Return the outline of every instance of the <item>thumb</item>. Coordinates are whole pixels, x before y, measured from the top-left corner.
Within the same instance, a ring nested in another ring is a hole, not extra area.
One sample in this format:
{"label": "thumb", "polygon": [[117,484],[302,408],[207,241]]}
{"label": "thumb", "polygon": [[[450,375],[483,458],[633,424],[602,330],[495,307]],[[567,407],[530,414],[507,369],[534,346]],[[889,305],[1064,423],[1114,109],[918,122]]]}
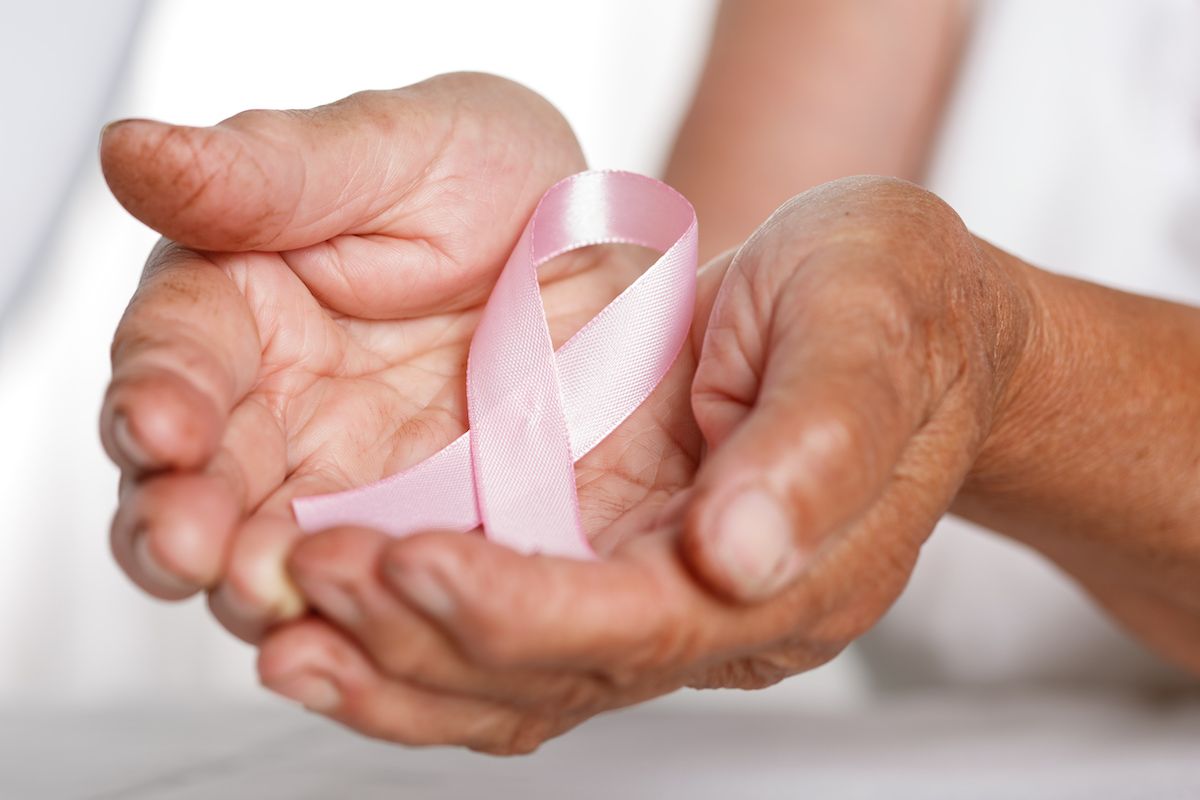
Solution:
{"label": "thumb", "polygon": [[[171,239],[198,249],[230,251],[290,249],[309,245],[371,222],[390,192],[405,184],[411,171],[421,169],[433,156],[429,143],[443,140],[431,127],[446,121],[424,116],[417,126],[410,103],[402,91],[361,93],[309,112],[249,110],[211,127],[189,127],[142,119],[121,120],[108,125],[102,133],[100,151],[103,173],[115,197],[135,217]],[[405,163],[393,163],[402,152]]]}
{"label": "thumb", "polygon": [[335,103],[306,111],[246,111],[211,127],[184,127],[139,118],[111,123],[102,133],[100,152],[103,172],[114,195],[134,216],[171,239],[195,249],[216,251],[291,250],[325,241],[341,234],[381,234],[416,239],[425,251],[452,253],[460,262],[490,264],[506,251],[544,187],[584,166],[582,154],[566,120],[542,97],[515,82],[482,73],[449,73],[397,90],[359,92]]}
{"label": "thumb", "polygon": [[[816,560],[823,546],[871,508],[890,483],[896,465],[920,420],[907,388],[897,384],[891,360],[881,353],[878,339],[859,313],[853,330],[837,324],[835,304],[809,297],[803,308],[775,308],[768,321],[743,311],[750,305],[732,292],[718,300],[692,387],[692,406],[710,452],[697,476],[693,496],[685,515],[681,548],[692,569],[716,591],[736,601],[751,602],[770,598],[795,580]],[[738,350],[727,342],[742,342]]]}

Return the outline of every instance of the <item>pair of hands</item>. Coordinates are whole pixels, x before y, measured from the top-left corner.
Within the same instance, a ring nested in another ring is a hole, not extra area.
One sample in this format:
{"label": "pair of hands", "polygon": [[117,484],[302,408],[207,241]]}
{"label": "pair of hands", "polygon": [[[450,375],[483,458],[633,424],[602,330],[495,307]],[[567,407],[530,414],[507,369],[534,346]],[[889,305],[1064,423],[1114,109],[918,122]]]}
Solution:
{"label": "pair of hands", "polygon": [[[531,91],[495,77],[460,73],[395,91],[366,93],[308,112],[246,112],[205,130],[131,119],[106,128],[101,146],[105,175],[116,197],[138,218],[163,234],[114,339],[113,376],[100,419],[103,444],[122,471],[120,504],[111,529],[115,557],[137,585],[159,598],[178,599],[206,590],[213,613],[229,630],[260,647],[259,670],[265,685],[366,734],[409,744],[458,744],[490,752],[525,752],[595,714],[688,686],[759,688],[827,661],[875,622],[903,588],[922,542],[953,499],[988,435],[1019,348],[1024,295],[943,203],[912,185],[886,179],[849,179],[804,193],[778,210],[736,253],[720,256],[702,269],[692,341],[652,397],[577,466],[580,507],[602,562],[523,557],[476,536],[432,532],[397,541],[362,528],[302,536],[290,512],[290,499],[368,483],[421,461],[465,430],[464,363],[476,316],[532,208],[547,185],[585,167],[578,144],[559,113]],[[645,260],[627,248],[605,247],[564,255],[542,269],[543,299],[557,346],[631,281]]]}

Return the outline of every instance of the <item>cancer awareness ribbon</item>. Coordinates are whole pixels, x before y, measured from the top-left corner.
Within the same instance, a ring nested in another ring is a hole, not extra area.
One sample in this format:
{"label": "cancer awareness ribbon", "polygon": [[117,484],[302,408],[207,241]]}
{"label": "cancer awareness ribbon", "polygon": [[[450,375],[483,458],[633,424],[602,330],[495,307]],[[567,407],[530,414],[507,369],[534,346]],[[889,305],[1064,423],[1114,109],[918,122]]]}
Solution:
{"label": "cancer awareness ribbon", "polygon": [[[582,558],[595,557],[580,523],[573,464],[606,437],[646,399],[667,372],[688,336],[694,303],[697,259],[697,220],[687,199],[661,182],[628,172],[594,171],[570,176],[551,187],[542,197],[495,284],[470,345],[467,372],[468,432],[417,465],[370,485],[332,494],[297,498],[292,505],[301,528],[309,532],[340,525],[365,526],[400,537],[424,530],[470,531],[481,526],[487,537],[519,551]],[[656,262],[555,352],[540,295],[536,269],[551,259],[576,248],[605,243],[632,243],[663,252]]]}

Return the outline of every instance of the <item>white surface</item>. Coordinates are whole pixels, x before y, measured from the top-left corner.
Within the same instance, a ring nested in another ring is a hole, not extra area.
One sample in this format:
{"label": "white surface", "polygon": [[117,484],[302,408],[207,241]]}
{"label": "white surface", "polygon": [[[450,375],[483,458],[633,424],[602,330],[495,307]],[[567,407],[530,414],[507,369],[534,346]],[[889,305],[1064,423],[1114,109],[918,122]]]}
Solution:
{"label": "white surface", "polygon": [[649,707],[599,718],[523,759],[495,759],[462,751],[401,749],[351,736],[327,722],[286,709],[186,708],[76,712],[30,711],[0,715],[0,747],[7,765],[0,772],[0,796],[25,800],[79,798],[137,800],[356,798],[418,798],[425,800],[460,798],[723,800],[747,798],[887,798],[891,800],[1041,800],[1171,800],[1200,797],[1200,762],[1195,757],[1195,743],[1200,737],[1200,697],[1160,700],[1129,695],[938,694],[893,698],[868,710],[798,714],[699,714]]}

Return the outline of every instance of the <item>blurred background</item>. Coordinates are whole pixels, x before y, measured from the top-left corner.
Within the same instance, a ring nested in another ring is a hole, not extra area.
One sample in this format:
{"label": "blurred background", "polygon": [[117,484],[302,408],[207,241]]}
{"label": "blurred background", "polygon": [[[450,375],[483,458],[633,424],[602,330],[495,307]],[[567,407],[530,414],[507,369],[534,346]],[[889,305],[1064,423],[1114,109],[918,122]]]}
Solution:
{"label": "blurred background", "polygon": [[[123,578],[108,554],[107,535],[118,475],[101,453],[95,422],[108,373],[108,342],[156,235],[129,217],[105,191],[95,152],[99,128],[109,118],[137,116],[208,125],[248,107],[313,107],[361,89],[401,86],[442,71],[480,69],[520,80],[551,99],[572,122],[592,165],[659,173],[701,67],[716,3],[710,0],[362,2],[243,2],[228,0],[43,4],[5,1],[0,29],[0,83],[9,99],[0,110],[0,242],[0,420],[4,420],[0,494],[0,705],[100,705],[165,699],[267,701],[253,674],[253,651],[218,629],[198,599],[174,607],[148,599]],[[1186,1],[1157,3],[1013,0],[976,4],[974,30],[926,183],[949,200],[975,231],[1036,262],[1128,288],[1200,302],[1200,144],[1200,4]],[[855,706],[884,691],[933,686],[981,687],[1173,684],[1182,680],[1116,631],[1065,579],[1016,546],[952,520],[933,539],[904,598],[875,632],[832,665],[755,696],[690,693],[667,702],[702,708],[783,709]]]}

